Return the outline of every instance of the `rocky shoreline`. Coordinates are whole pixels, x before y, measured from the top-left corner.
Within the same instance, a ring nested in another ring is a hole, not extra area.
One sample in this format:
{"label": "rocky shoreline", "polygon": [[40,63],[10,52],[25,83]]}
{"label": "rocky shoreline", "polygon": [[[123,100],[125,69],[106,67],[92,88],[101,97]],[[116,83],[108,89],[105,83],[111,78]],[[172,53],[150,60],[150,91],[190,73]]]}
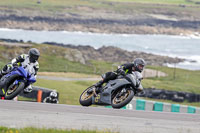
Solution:
{"label": "rocky shoreline", "polygon": [[124,63],[131,62],[136,58],[141,58],[145,59],[146,63],[149,65],[153,65],[162,66],[166,64],[167,63],[171,64],[183,62],[186,59],[174,58],[166,56],[163,56],[152,54],[142,52],[132,51],[131,52],[126,50],[121,49],[117,47],[111,46],[104,46],[97,49],[94,48],[90,46],[82,46],[66,45],[55,43],[44,42],[44,44],[48,44],[60,46],[73,49],[80,51],[83,57],[86,61],[90,60],[94,60],[111,62],[116,63],[116,62],[120,63]]}
{"label": "rocky shoreline", "polygon": [[157,18],[150,17],[138,18],[139,17],[133,18],[125,18],[121,19],[107,18],[91,17],[93,18],[77,17],[73,16],[67,17],[44,16],[21,16],[13,14],[7,15],[1,15],[0,13],[0,27],[14,29],[36,30],[59,31],[80,31],[84,32],[105,33],[109,33],[132,34],[156,34],[179,35],[193,35],[200,36],[200,32],[197,32],[200,27],[200,21],[176,20],[178,21],[170,20],[165,20]]}
{"label": "rocky shoreline", "polygon": [[[41,1],[39,3],[33,2],[28,2],[28,5],[23,5],[24,3],[19,8],[9,4],[5,5],[4,4],[0,5],[0,27],[3,28],[24,29],[29,30],[35,30],[70,31],[94,32],[99,33],[109,33],[142,34],[154,34],[183,35],[195,35],[200,36],[200,17],[199,12],[200,6],[199,2],[194,1],[190,0],[191,3],[185,4],[185,2],[178,4],[165,3],[143,2],[130,2],[126,1],[122,2],[112,1],[94,1],[87,0],[83,1],[77,1],[73,3],[63,4],[63,2],[59,1],[52,6],[49,1],[46,4]],[[54,10],[51,8],[55,8]]]}

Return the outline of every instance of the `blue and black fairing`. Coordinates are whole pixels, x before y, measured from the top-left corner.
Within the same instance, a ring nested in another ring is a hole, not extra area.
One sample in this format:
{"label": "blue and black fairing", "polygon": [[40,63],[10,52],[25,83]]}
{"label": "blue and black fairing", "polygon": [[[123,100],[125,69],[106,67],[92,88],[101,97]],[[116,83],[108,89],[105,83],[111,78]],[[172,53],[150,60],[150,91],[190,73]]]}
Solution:
{"label": "blue and black fairing", "polygon": [[28,74],[28,72],[22,67],[17,67],[19,68],[14,68],[11,72],[6,75],[6,77],[10,77],[9,76],[17,74],[18,75],[22,77],[27,78]]}
{"label": "blue and black fairing", "polygon": [[18,75],[20,77],[24,77],[15,81],[17,82],[15,83],[20,82],[21,79],[22,81],[22,79],[27,81],[28,84],[36,82],[35,76],[32,75],[26,70],[22,67],[18,67],[16,70],[12,71],[8,74],[7,73],[6,77],[13,75]]}
{"label": "blue and black fairing", "polygon": [[36,82],[35,76],[30,74],[30,73],[21,66],[16,68],[15,68],[9,73],[2,77],[0,81],[0,94],[1,96],[4,95],[8,86],[11,81],[15,80],[14,84],[16,84],[16,85],[23,80],[24,81],[26,82],[26,86],[27,86],[32,83]]}

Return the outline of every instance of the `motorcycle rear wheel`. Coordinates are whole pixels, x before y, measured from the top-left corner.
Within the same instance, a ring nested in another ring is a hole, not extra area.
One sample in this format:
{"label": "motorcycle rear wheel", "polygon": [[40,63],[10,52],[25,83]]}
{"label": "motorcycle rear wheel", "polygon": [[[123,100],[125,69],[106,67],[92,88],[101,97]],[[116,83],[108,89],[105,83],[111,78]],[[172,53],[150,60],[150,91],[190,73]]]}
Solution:
{"label": "motorcycle rear wheel", "polygon": [[88,94],[88,91],[91,89],[93,89],[91,88],[95,86],[92,86],[90,87],[83,91],[83,92],[80,96],[80,97],[79,101],[82,106],[88,106],[92,105],[92,97],[94,94],[94,92],[93,92],[90,94]]}
{"label": "motorcycle rear wheel", "polygon": [[121,91],[121,90],[117,92],[116,92],[111,101],[111,106],[114,108],[118,109],[124,107],[126,105],[133,99],[134,95],[134,91],[132,90],[125,90],[127,91],[124,95],[119,97],[118,99],[117,96]]}

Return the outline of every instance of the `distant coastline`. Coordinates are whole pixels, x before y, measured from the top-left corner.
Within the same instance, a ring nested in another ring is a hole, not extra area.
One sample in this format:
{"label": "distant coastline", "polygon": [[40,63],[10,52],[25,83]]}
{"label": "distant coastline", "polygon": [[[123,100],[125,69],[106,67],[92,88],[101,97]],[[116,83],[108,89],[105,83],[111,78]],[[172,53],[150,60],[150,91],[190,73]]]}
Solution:
{"label": "distant coastline", "polygon": [[113,19],[103,18],[79,18],[75,16],[70,17],[46,16],[23,16],[12,14],[8,15],[4,15],[0,14],[0,27],[14,29],[35,30],[40,31],[44,30],[49,31],[61,31],[65,30],[70,32],[77,31],[97,33],[104,33],[131,34],[157,34],[172,35],[176,35],[193,36],[200,37],[200,34],[197,29],[200,29],[200,21],[192,21],[180,20],[181,21],[164,20],[160,19],[151,17],[143,18],[137,18],[129,19],[131,18],[124,19],[116,18],[118,19],[111,18]]}

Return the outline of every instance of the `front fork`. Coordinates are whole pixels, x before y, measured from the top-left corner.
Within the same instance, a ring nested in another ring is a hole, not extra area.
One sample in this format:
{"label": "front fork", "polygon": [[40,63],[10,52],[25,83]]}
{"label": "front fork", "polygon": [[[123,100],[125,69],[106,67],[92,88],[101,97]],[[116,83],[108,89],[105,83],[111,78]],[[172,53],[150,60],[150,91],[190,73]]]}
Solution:
{"label": "front fork", "polygon": [[119,98],[124,95],[127,91],[124,87],[120,92],[120,94],[119,92],[116,96],[116,98]]}
{"label": "front fork", "polygon": [[121,90],[122,91],[118,94],[122,96],[122,94],[126,93],[128,90],[133,90],[134,94],[138,93],[136,92],[138,91],[131,86],[126,86]]}
{"label": "front fork", "polygon": [[3,88],[2,87],[0,96],[3,97],[5,94],[5,89]]}

